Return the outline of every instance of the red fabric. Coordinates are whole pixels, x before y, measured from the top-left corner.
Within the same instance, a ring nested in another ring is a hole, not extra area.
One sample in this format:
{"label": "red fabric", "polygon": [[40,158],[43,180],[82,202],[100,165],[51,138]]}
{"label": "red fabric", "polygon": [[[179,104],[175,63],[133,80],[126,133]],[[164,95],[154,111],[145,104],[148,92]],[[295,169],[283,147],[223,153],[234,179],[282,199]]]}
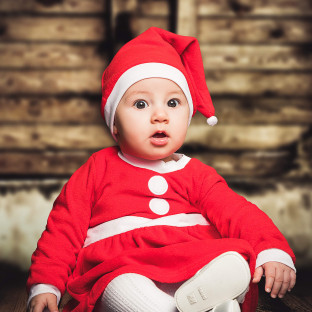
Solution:
{"label": "red fabric", "polygon": [[199,43],[197,39],[193,37],[178,35],[156,27],[152,27],[126,44],[120,49],[104,72],[102,79],[102,102],[101,111],[104,119],[104,107],[109,96],[120,76],[130,68],[140,64],[155,62],[170,65],[180,70],[184,75],[188,83],[193,101],[194,107],[193,115],[198,110],[206,117],[214,116],[215,109],[214,109],[206,83],[204,70]]}
{"label": "red fabric", "polygon": [[[47,227],[38,243],[38,247],[33,255],[27,287],[28,291],[32,284],[43,283],[55,285],[63,294],[67,282],[67,290],[74,299],[63,311],[92,311],[95,304],[108,283],[115,277],[123,273],[130,272],[141,274],[158,281],[172,283],[186,280],[195,274],[198,270],[217,256],[228,251],[238,251],[249,263],[252,275],[254,271],[256,256],[265,249],[278,248],[295,257],[284,237],[267,216],[255,206],[231,190],[215,170],[193,158],[183,169],[170,173],[160,174],[150,170],[137,168],[119,159],[117,146],[99,151],[91,156],[87,163],[74,173],[55,202],[47,223]],[[141,228],[101,240],[82,249],[88,228],[124,216],[138,216],[154,219],[160,217],[150,210],[148,203],[154,197],[164,198],[170,203],[169,215],[184,213],[201,213],[211,222],[210,227],[201,225],[181,228],[168,226],[160,226]],[[160,175],[168,181],[169,189],[164,195],[156,196],[148,190],[148,182],[151,176]],[[257,304],[257,287],[252,284],[243,306],[243,312],[255,311]]]}

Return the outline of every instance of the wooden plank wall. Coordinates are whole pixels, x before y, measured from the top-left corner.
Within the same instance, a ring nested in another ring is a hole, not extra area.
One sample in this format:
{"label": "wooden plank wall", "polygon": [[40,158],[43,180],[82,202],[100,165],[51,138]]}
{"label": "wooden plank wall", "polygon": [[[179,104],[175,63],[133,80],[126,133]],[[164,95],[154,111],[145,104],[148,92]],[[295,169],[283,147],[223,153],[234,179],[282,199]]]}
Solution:
{"label": "wooden plank wall", "polygon": [[[39,0],[17,1],[1,0],[0,8],[0,188],[5,196],[2,201],[10,212],[17,209],[21,195],[30,212],[32,204],[42,197],[52,203],[55,193],[69,176],[95,151],[114,144],[100,116],[100,78],[110,58],[122,44],[153,25],[182,34],[198,37],[202,51],[207,81],[220,123],[214,128],[208,127],[200,115],[195,116],[190,127],[183,151],[215,167],[229,182],[232,187],[258,204],[271,216],[299,253],[303,264],[312,260],[312,160],[312,104],[312,61],[312,5],[310,0],[253,0],[182,0],[178,1],[150,0],[53,0],[49,1]],[[40,232],[37,228],[34,236],[38,237]],[[16,258],[13,251],[10,259]]]}
{"label": "wooden plank wall", "polygon": [[213,166],[221,173],[227,177],[230,185],[254,202],[270,216],[287,238],[297,255],[297,265],[311,265],[312,245],[312,176],[311,163],[312,105],[311,101],[312,69],[311,29],[312,25],[312,1],[261,0],[251,1],[240,0],[230,1],[180,0],[178,8],[177,33],[196,36],[200,42],[206,74],[207,84],[211,92],[219,122],[212,130],[204,126],[203,118],[199,117],[195,119],[195,127],[190,128],[188,142],[193,147],[194,155]]}

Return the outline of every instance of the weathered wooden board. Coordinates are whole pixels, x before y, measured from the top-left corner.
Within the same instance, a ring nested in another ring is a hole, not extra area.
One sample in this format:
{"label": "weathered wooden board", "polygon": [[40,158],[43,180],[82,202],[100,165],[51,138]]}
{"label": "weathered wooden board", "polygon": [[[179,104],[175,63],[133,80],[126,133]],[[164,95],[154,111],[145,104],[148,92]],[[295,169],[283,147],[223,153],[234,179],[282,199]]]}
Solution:
{"label": "weathered wooden board", "polygon": [[[0,1],[0,12],[9,13],[31,13],[66,14],[70,15],[79,14],[102,14],[107,12],[107,4],[108,0],[65,0],[61,1],[57,0],[51,0],[47,1],[43,0],[30,0],[26,1],[22,0],[17,0],[13,1]],[[167,16],[169,13],[169,4],[167,0],[147,1],[140,1],[139,6],[137,1],[137,5],[136,9],[140,15],[141,14],[147,16]],[[127,1],[123,1],[119,4],[120,10],[124,10]],[[113,3],[118,1],[114,0]]]}
{"label": "weathered wooden board", "polygon": [[100,124],[104,122],[101,116],[100,110],[101,102],[101,97],[99,96],[95,98],[77,97],[40,97],[32,96],[30,97],[0,97],[0,122],[12,122],[27,123],[31,122],[52,123],[74,123],[81,124],[85,123],[94,124]]}
{"label": "weathered wooden board", "polygon": [[[225,125],[232,124],[287,124],[291,125],[300,124],[312,124],[312,107],[310,98],[267,98],[249,97],[233,98],[213,97],[213,101],[217,116],[219,120],[219,124]],[[192,123],[205,124],[205,118],[201,114],[197,114],[192,118]]]}
{"label": "weathered wooden board", "polygon": [[30,42],[28,43],[0,43],[0,68],[30,68],[34,69],[47,68],[47,69],[70,68],[80,69],[87,68],[102,68],[107,66],[107,51],[99,46],[98,44],[70,44],[66,43],[62,44],[56,43],[34,43]]}
{"label": "weathered wooden board", "polygon": [[[208,45],[202,44],[201,48],[204,66],[208,71],[218,69],[229,69],[233,70],[237,69],[252,70],[312,70],[312,50],[307,46],[259,45],[261,46],[247,45]],[[39,44],[30,42],[31,43],[0,43],[0,68],[55,68],[97,68],[107,64],[107,52],[97,44],[81,45],[50,43]]]}
{"label": "weathered wooden board", "polygon": [[[310,131],[306,137],[303,144],[303,148],[304,152],[309,153],[311,156],[312,154],[312,134]],[[312,156],[310,160],[312,163]]]}
{"label": "weathered wooden board", "polygon": [[13,94],[15,95],[20,93],[25,94],[48,94],[53,95],[61,93],[94,93],[99,94],[101,91],[101,79],[104,69],[104,65],[103,68],[94,69],[72,70],[61,70],[47,71],[43,70],[31,71],[2,71],[0,78],[0,93],[5,94]]}
{"label": "weathered wooden board", "polygon": [[[198,31],[197,37],[201,43],[307,43],[311,42],[312,34],[312,24],[311,20],[285,19],[248,19],[222,18],[217,18],[213,19],[199,19],[197,27]],[[98,17],[73,17],[69,18],[59,17],[17,17],[2,17],[0,24],[0,39],[8,41],[26,40],[39,41],[73,41],[77,42],[102,41],[106,40],[106,34],[105,19]],[[140,34],[148,28],[154,26],[168,29],[169,22],[167,18],[161,16],[159,17],[142,17],[132,18],[130,27],[135,35]]]}
{"label": "weathered wooden board", "polygon": [[[9,17],[2,17],[0,23],[0,39],[7,41],[41,41],[76,42],[106,41],[106,19],[102,17],[53,17],[49,16],[45,17],[39,16],[28,17],[22,16],[13,16]],[[151,16],[153,17],[137,18],[132,18],[130,22],[130,27],[135,35],[140,33],[152,26],[168,29],[169,22],[167,18],[162,16]]]}
{"label": "weathered wooden board", "polygon": [[140,15],[149,16],[168,16],[170,12],[169,4],[169,0],[151,0],[140,0],[139,3],[138,7],[138,11]]}
{"label": "weathered wooden board", "polygon": [[244,44],[253,43],[267,43],[310,43],[312,39],[312,19],[294,19],[290,18],[282,19],[254,19],[222,18],[205,19],[198,19],[197,31],[198,30],[197,36],[199,41],[202,43],[246,43]]}
{"label": "weathered wooden board", "polygon": [[198,145],[216,150],[250,150],[275,149],[280,148],[294,144],[302,137],[304,133],[308,131],[308,127],[300,126],[291,126],[261,125],[257,126],[241,125],[222,126],[220,125],[212,128],[205,125],[198,125],[196,126],[190,126],[186,137],[185,144]]}
{"label": "weathered wooden board", "polygon": [[[297,267],[304,264],[310,266],[311,262],[307,261],[307,257],[312,257],[312,224],[311,211],[312,195],[310,182],[301,180],[300,184],[292,179],[287,182],[278,177],[274,179],[262,179],[259,184],[255,181],[246,184],[246,190],[237,190],[238,185],[231,187],[235,190],[262,209],[273,221],[278,228],[286,237],[291,247],[294,251],[297,257]],[[251,194],[248,192],[248,188],[256,187]],[[257,189],[261,183],[265,187],[261,190]]]}
{"label": "weathered wooden board", "polygon": [[265,72],[247,72],[213,71],[207,70],[207,84],[212,96],[215,95],[221,96],[228,95],[259,96],[273,95],[276,96],[300,96],[298,97],[309,96],[312,94],[312,75],[309,73],[296,72],[284,73],[271,71]]}
{"label": "weathered wooden board", "polygon": [[[309,132],[304,136],[303,140],[299,142],[298,149],[298,159],[297,161],[300,174],[304,176],[309,176],[312,171],[312,131],[310,127],[310,132]],[[298,176],[298,173],[295,171],[292,176],[294,177]]]}
{"label": "weathered wooden board", "polygon": [[78,42],[101,41],[106,40],[106,35],[105,18],[96,17],[49,17],[35,16],[31,17],[19,16],[12,16],[10,17],[2,17],[0,23],[0,39],[8,41],[16,41],[20,40],[25,41],[31,40],[32,41],[73,41]]}
{"label": "weathered wooden board", "polygon": [[134,35],[135,36],[136,36],[142,33],[150,27],[158,27],[167,30],[169,30],[169,26],[170,24],[168,20],[168,18],[163,17],[156,17],[158,18],[152,17],[136,17],[131,20],[131,23],[130,27]]}
{"label": "weathered wooden board", "polygon": [[275,176],[283,174],[292,168],[293,156],[289,151],[268,151],[233,153],[230,152],[222,153],[199,151],[198,153],[191,153],[187,155],[196,158],[206,164],[211,166],[216,169],[219,174],[226,177],[258,177]]}
{"label": "weathered wooden board", "polygon": [[[144,15],[145,16],[168,16],[170,12],[169,5],[169,1],[163,0],[150,0],[146,1],[134,0],[116,0],[112,1],[111,0],[113,20],[119,13],[123,13],[128,12],[134,17],[138,15],[140,16]],[[114,25],[114,20],[113,23]]]}
{"label": "weathered wooden board", "polygon": [[[294,72],[286,73],[272,72],[248,72],[207,70],[207,84],[212,96],[217,95],[223,96],[228,95],[241,95],[245,96],[249,95],[258,96],[266,95],[285,96],[308,96],[312,95],[312,76],[310,73]],[[89,93],[100,94],[101,77],[105,66],[102,68],[86,70],[57,70],[53,71],[33,70],[18,71],[14,70],[2,70],[0,77],[0,91],[3,95],[32,94],[44,94],[55,95],[65,93],[81,93],[85,92]]]}
{"label": "weathered wooden board", "polygon": [[[19,270],[12,271],[14,267],[8,267],[10,268],[4,267],[8,264],[0,264],[3,268],[0,273],[1,275],[0,293],[1,297],[0,306],[0,312],[26,312],[26,303],[28,298],[25,285],[26,285],[26,274],[22,272],[15,272]],[[8,275],[11,274],[11,277]]]}
{"label": "weathered wooden board", "polygon": [[[246,177],[252,177],[275,176],[286,172],[291,169],[291,165],[293,160],[290,152],[286,151],[274,151],[272,152],[227,153],[203,152],[193,153],[195,152],[185,153],[190,157],[194,157],[215,168],[219,174],[229,177],[235,176]],[[61,175],[70,175],[84,163],[92,153],[91,150],[89,153],[85,151],[79,152],[69,151],[65,152],[8,152],[2,151],[0,154],[0,174],[20,176],[50,175],[54,176]]]}
{"label": "weathered wooden board", "polygon": [[55,150],[62,149],[69,150],[74,148],[75,150],[92,149],[98,149],[110,146],[115,143],[110,134],[108,134],[104,126],[98,125],[94,126],[94,125],[67,126],[61,125],[40,125],[33,125],[18,126],[14,125],[9,125],[1,127],[0,142],[0,148],[24,150]]}
{"label": "weathered wooden board", "polygon": [[[11,124],[1,126],[0,141],[0,148],[3,150],[13,149],[24,150],[66,150],[99,149],[115,144],[103,125],[52,125],[41,124],[21,125]],[[308,128],[303,126],[279,126],[271,125],[249,126],[237,125],[227,126],[221,125],[212,128],[204,124],[205,125],[190,125],[184,145],[201,146],[211,149],[220,150],[255,150],[276,149],[294,144],[301,138]]]}
{"label": "weathered wooden board", "polygon": [[[21,124],[34,122],[39,123],[56,123],[101,124],[104,122],[100,114],[100,110],[101,100],[100,95],[95,97],[80,97],[76,96],[70,97],[62,96],[58,97],[50,96],[45,96],[41,97],[32,95],[27,97],[14,96],[10,97],[0,97],[0,122],[5,123],[17,122]],[[298,124],[312,124],[312,110],[311,99],[307,98],[263,98],[251,97],[233,98],[213,97],[214,105],[216,109],[216,114],[219,120],[219,125],[240,124],[287,124],[291,125]],[[206,124],[206,119],[201,114],[197,113],[192,120],[192,124]]]}
{"label": "weathered wooden board", "polygon": [[44,152],[40,153],[31,152],[27,153],[17,152],[0,152],[0,174],[24,176],[45,175],[55,176],[60,175],[65,175],[69,176],[83,164],[91,156],[92,152],[88,153],[87,151],[77,152],[72,152],[69,151],[65,152]]}
{"label": "weathered wooden board", "polygon": [[276,0],[272,1],[262,0],[237,0],[233,1],[223,0],[214,0],[210,1],[204,0],[197,0],[198,10],[199,16],[213,16],[217,15],[224,16],[233,16],[237,15],[244,16],[275,16],[312,16],[312,5],[310,0]]}
{"label": "weathered wooden board", "polygon": [[281,71],[286,70],[290,71],[295,70],[312,70],[312,51],[311,46],[299,45],[292,45],[288,46],[282,45],[249,45],[225,44],[221,45],[209,44],[202,44],[201,49],[204,66],[208,72],[215,69],[230,69],[234,70],[238,69],[243,70],[272,70]]}
{"label": "weathered wooden board", "polygon": [[291,293],[290,293],[283,299],[283,303],[292,311],[297,312],[310,312],[312,309],[312,298],[310,297],[301,298]]}
{"label": "weathered wooden board", "polygon": [[90,13],[97,13],[106,11],[106,4],[108,0],[61,0],[63,1],[55,0],[47,0],[49,1],[41,0],[26,0],[28,1],[20,0],[16,0],[12,1],[0,1],[0,12],[23,12],[32,13],[36,12],[47,13],[66,13],[70,14],[83,13],[83,14]]}
{"label": "weathered wooden board", "polygon": [[177,33],[181,35],[188,36],[196,36],[197,32],[197,1],[195,0],[185,0],[183,1],[178,1],[178,10],[177,14],[178,18],[177,23]]}
{"label": "weathered wooden board", "polygon": [[[309,0],[292,1],[286,0],[277,0],[270,2],[263,0],[248,1],[244,0],[239,0],[230,2],[226,0],[211,1],[203,0],[197,0],[198,12],[199,16],[214,16],[218,15],[225,16],[233,16],[237,15],[252,16],[308,16],[312,15],[312,6]],[[106,12],[106,4],[107,0],[86,0],[82,1],[76,0],[65,0],[61,1],[53,0],[48,1],[40,0],[29,0],[27,1],[19,0],[13,1],[0,1],[0,12],[24,12],[31,13],[36,12],[49,13],[65,13],[70,14],[85,13],[91,13],[95,14],[101,12]],[[139,11],[145,15],[166,15],[168,11],[168,1],[159,0],[155,1],[140,0],[139,3]]]}

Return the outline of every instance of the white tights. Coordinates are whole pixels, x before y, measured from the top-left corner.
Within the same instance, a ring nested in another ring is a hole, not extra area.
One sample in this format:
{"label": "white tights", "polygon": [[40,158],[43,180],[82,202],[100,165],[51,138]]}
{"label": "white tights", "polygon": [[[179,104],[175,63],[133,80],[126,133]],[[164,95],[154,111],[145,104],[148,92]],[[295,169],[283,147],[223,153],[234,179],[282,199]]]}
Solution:
{"label": "white tights", "polygon": [[[109,283],[95,306],[94,312],[177,312],[174,296],[176,290],[185,282],[167,284],[156,282],[142,275],[134,273],[128,273],[118,276]],[[248,288],[236,298],[239,303],[242,303],[248,290]],[[241,264],[246,271],[247,261],[244,265],[245,260],[240,256],[243,261]],[[222,273],[224,271],[221,266],[217,269]],[[231,274],[229,273],[227,278],[231,279]],[[237,276],[236,276],[234,281],[238,281]],[[241,283],[245,283],[243,278]],[[231,309],[225,311],[233,311]],[[227,262],[227,267],[230,267]]]}
{"label": "white tights", "polygon": [[117,277],[110,282],[98,302],[94,310],[96,312],[127,312],[131,311],[140,312],[176,312],[178,311],[175,304],[174,294],[177,289],[182,283],[168,284],[157,283],[146,277],[135,273],[126,273],[128,274],[123,274]]}

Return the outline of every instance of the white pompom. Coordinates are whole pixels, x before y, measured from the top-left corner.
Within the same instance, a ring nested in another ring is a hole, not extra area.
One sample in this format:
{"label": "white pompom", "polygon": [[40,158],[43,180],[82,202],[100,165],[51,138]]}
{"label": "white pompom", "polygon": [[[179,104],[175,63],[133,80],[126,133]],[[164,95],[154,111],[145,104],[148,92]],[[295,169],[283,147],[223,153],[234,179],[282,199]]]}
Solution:
{"label": "white pompom", "polygon": [[213,126],[217,124],[218,122],[218,120],[216,116],[212,116],[208,118],[207,121],[208,125]]}

